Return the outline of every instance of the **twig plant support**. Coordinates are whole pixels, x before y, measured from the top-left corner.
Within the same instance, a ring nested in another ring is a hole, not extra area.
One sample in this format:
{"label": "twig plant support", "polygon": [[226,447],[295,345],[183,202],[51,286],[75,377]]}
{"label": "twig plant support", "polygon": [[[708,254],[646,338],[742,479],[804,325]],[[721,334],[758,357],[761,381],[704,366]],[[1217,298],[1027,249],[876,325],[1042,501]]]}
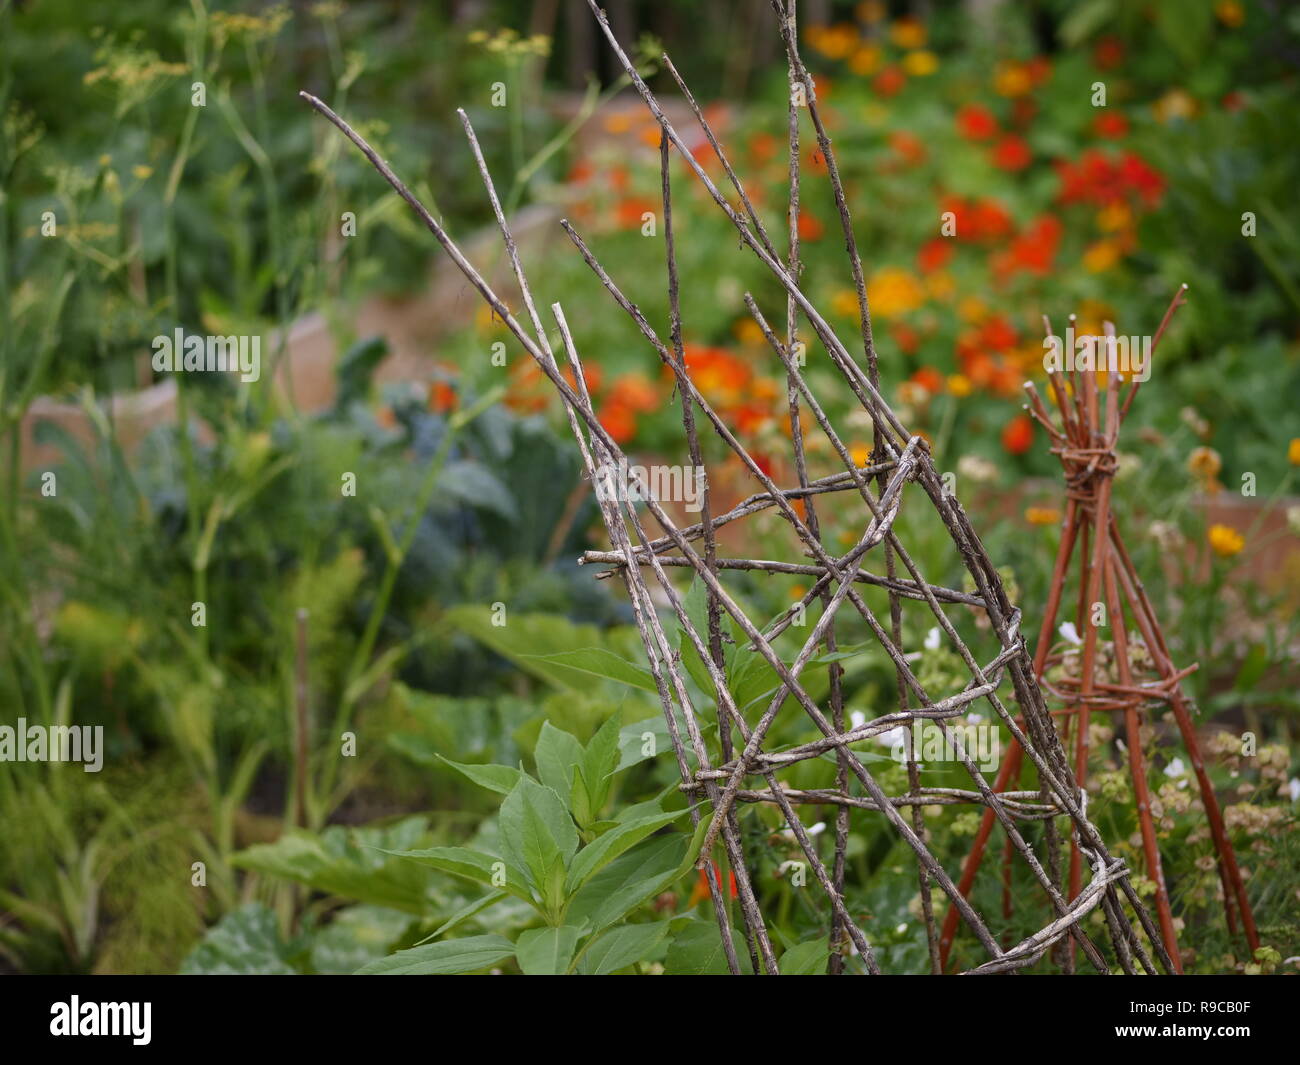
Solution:
{"label": "twig plant support", "polygon": [[[1061,420],[1055,424],[1033,383],[1025,383],[1029,414],[1045,429],[1061,462],[1066,485],[1066,506],[1061,538],[1034,659],[1034,674],[1062,708],[1066,746],[1073,726],[1075,778],[1081,791],[1087,784],[1091,713],[1121,714],[1147,875],[1155,886],[1154,898],[1163,940],[1177,970],[1182,972],[1175,926],[1157,842],[1140,727],[1150,710],[1163,703],[1170,707],[1194,772],[1217,857],[1227,927],[1235,935],[1240,925],[1252,953],[1260,945],[1246,889],[1204,761],[1181,680],[1198,667],[1176,668],[1156,614],[1126,547],[1111,500],[1111,481],[1119,465],[1117,452],[1119,431],[1143,380],[1136,376],[1124,391],[1113,359],[1108,359],[1103,401],[1101,359],[1096,370],[1049,370],[1050,389]],[[1075,631],[1082,636],[1082,650],[1053,650],[1053,636],[1072,562],[1077,556],[1079,576]],[[961,890],[970,890],[994,824],[986,813],[962,871]],[[1011,786],[1021,772],[1023,752],[1013,744],[994,785],[998,791]],[[1152,341],[1145,371],[1174,315],[1185,300],[1186,285],[1172,299]],[[1109,680],[1100,658],[1098,617],[1111,632],[1115,679]],[[1078,847],[1071,852],[1070,897],[1077,895],[1082,878]],[[956,924],[950,916],[944,927],[942,954],[945,963]],[[1114,345],[1115,327],[1107,322],[1104,338],[1092,338],[1093,345]],[[1137,646],[1130,644],[1126,616],[1136,625]],[[1043,321],[1049,339],[1053,334],[1047,319]],[[1008,891],[1003,907],[1012,905]]]}
{"label": "twig plant support", "polygon": [[[831,971],[881,972],[871,941],[844,902],[845,859],[853,815],[882,816],[915,853],[931,971],[940,971],[938,918],[931,897],[935,886],[987,955],[970,973],[1006,973],[1037,963],[1056,943],[1071,940],[1098,972],[1173,971],[1172,961],[1121,860],[1110,854],[1093,823],[1051,719],[1020,629],[1021,618],[960,503],[945,484],[922,437],[910,434],[882,397],[864,280],[847,200],[810,76],[798,53],[793,0],[773,0],[789,64],[790,243],[778,250],[716,137],[666,55],[663,62],[691,106],[742,209],[735,209],[691,153],[609,28],[604,13],[588,1],[620,65],[660,127],[667,337],[658,332],[611,278],[582,237],[567,221],[560,223],[595,276],[675,376],[689,461],[703,466],[698,419],[703,419],[757,481],[760,491],[729,513],[713,516],[706,485],[700,523],[681,529],[651,494],[642,501],[661,532],[647,531],[635,501],[599,498],[612,551],[590,553],[583,561],[609,563],[625,582],[695,823],[707,818],[700,855],[731,973],[777,974],[777,957],[741,845],[737,804],[766,803],[777,806],[830,907]],[[693,382],[684,355],[672,219],[671,154],[676,151],[786,294],[784,327],[779,335],[749,294],[745,304],[786,371],[797,486],[781,489],[746,449]],[[320,100],[304,92],[302,97],[346,135],[405,200],[559,393],[589,476],[633,465],[596,417],[577,350],[561,305],[551,305],[556,337],[545,326],[469,119],[459,112],[520,290],[525,321],[517,319],[439,223],[355,130]],[[1000,823],[1053,911],[1049,923],[1005,949],[927,846],[924,806],[981,805]],[[825,162],[839,214],[859,309],[862,365],[799,287],[799,136],[805,110]],[[898,711],[847,728],[834,649],[836,615],[847,604],[865,624],[897,672]],[[907,794],[888,795],[853,745],[901,726],[911,737],[922,723],[939,728],[972,780],[970,789],[926,786],[909,740]],[[1037,769],[1040,791],[997,794],[949,724],[984,700]],[[801,371],[807,360],[803,324],[873,424],[875,451],[867,465],[856,463]],[[938,516],[976,590],[962,593],[926,580],[894,527],[905,500]],[[944,694],[927,692],[912,669],[902,639],[904,607],[928,611],[970,674],[961,690]],[[794,535],[798,563],[717,557],[718,526],[776,507]],[[811,588],[766,628],[745,615],[721,579],[732,570],[811,576]],[[780,682],[756,720],[747,718],[727,682],[723,616],[745,647],[765,660]],[[832,492],[855,492],[863,504],[861,536],[846,554],[834,556],[820,540],[815,497]],[[708,671],[718,728],[716,746],[705,743],[703,709],[691,695],[679,650],[656,610],[656,596],[667,601],[683,634]],[[840,475],[808,480],[799,413],[805,408],[846,467]],[[1067,898],[1056,859],[1056,818],[1065,817],[1090,871],[1088,884]],[[836,787],[809,792],[792,788],[778,776],[795,763],[833,753],[837,767]],[[800,805],[837,806],[833,860],[824,862],[796,810]],[[983,613],[997,646],[981,658],[964,642],[944,608],[955,605]],[[779,751],[764,745],[777,717],[803,712],[824,738]],[[707,618],[697,625],[668,573],[673,567],[691,569],[707,593]],[[734,946],[716,853],[718,845],[735,878],[746,958]],[[821,614],[790,663],[772,645],[819,602]],[[823,708],[800,680],[809,663],[829,659],[830,695]],[[1097,907],[1104,914],[1110,958],[1082,925]],[[859,589],[885,589],[889,616],[880,621]],[[1045,825],[1047,867],[1040,862],[1025,825]],[[884,574],[865,568],[869,557],[880,557]],[[1007,687],[1020,712],[1007,706]]]}

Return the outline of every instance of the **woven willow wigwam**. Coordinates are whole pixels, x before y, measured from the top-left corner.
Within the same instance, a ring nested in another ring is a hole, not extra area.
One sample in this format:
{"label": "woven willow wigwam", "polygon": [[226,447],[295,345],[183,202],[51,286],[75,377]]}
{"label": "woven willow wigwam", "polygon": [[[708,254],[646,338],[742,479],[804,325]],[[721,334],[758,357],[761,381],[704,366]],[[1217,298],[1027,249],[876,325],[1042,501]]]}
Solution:
{"label": "woven willow wigwam", "polygon": [[[666,56],[663,60],[701,126],[741,207],[733,207],[688,148],[592,3],[593,13],[627,75],[661,129],[662,219],[668,329],[663,337],[621,291],[574,228],[562,223],[579,254],[676,378],[688,466],[705,467],[699,434],[714,432],[756,480],[758,491],[728,512],[714,515],[706,489],[700,523],[680,528],[654,497],[640,504],[658,527],[648,530],[636,503],[616,498],[599,499],[612,550],[588,553],[584,561],[612,565],[626,584],[695,821],[708,820],[701,856],[730,971],[776,974],[778,959],[742,847],[738,803],[770,803],[779,809],[826,901],[831,972],[882,971],[870,939],[844,901],[847,847],[855,818],[885,818],[914,853],[931,970],[940,970],[935,888],[947,899],[986,958],[968,972],[1000,974],[1032,965],[1068,939],[1096,971],[1171,971],[1171,961],[1122,861],[1110,854],[1093,823],[1047,709],[1021,631],[1021,619],[962,507],[939,473],[924,439],[908,432],[881,395],[864,281],[847,202],[810,76],[798,54],[793,0],[773,0],[790,68],[790,198],[785,253],[779,252],[701,111]],[[794,486],[780,487],[748,451],[693,382],[684,354],[672,220],[670,157],[674,150],[734,225],[743,246],[763,263],[787,295],[779,334],[749,295],[745,302],[787,375]],[[320,100],[302,95],[353,142],[407,202],[561,395],[589,477],[634,466],[596,417],[576,346],[559,303],[551,307],[558,344],[548,335],[470,122],[459,113],[497,219],[526,314],[520,322],[426,209],[359,135]],[[1001,944],[926,845],[925,810],[963,804],[983,806],[994,816],[1055,917],[1018,944]],[[805,110],[824,160],[840,218],[861,321],[860,361],[800,289],[798,243],[800,130]],[[893,664],[898,682],[898,710],[849,728],[834,651],[836,618],[842,611],[858,616]],[[909,734],[923,722],[939,729],[971,779],[969,788],[928,786],[909,742],[906,793],[888,796],[853,745],[901,727]],[[965,749],[954,721],[986,703],[1037,771],[1038,791],[996,793]],[[974,588],[968,593],[926,579],[895,528],[904,506],[928,509],[941,522]],[[919,682],[902,641],[904,607],[925,612],[970,676],[957,691],[929,692]],[[857,464],[800,370],[823,357],[873,425],[874,451],[867,466]],[[772,668],[781,686],[747,718],[738,707],[724,675],[724,618]],[[789,528],[790,561],[720,557],[715,532],[774,508]],[[792,608],[768,624],[749,618],[728,592],[725,578],[734,571],[776,580],[793,573],[810,586]],[[860,513],[861,536],[847,553],[837,555],[821,541],[818,497],[834,493],[838,514]],[[691,693],[678,648],[655,604],[664,601],[705,666],[713,689],[703,707]],[[839,474],[809,480],[800,412],[807,411],[845,467]],[[835,787],[805,792],[782,782],[791,766],[825,756],[836,760]],[[797,812],[803,805],[836,809],[833,856],[824,860]],[[777,751],[766,746],[774,722],[805,715],[823,738]],[[1072,898],[1062,886],[1059,856],[1066,829],[1089,867],[1088,880]],[[745,952],[735,950],[715,858],[719,845],[734,876]],[[694,623],[670,571],[688,567],[708,591],[707,623]],[[976,611],[991,649],[980,656],[962,639],[946,611]],[[772,645],[807,609],[814,621],[792,661]],[[829,696],[819,702],[805,688],[805,669],[816,658],[815,670],[829,669]],[[1100,907],[1108,945],[1085,932],[1084,919]],[[878,618],[862,594],[889,599]],[[717,723],[716,740],[706,741],[705,712]]]}

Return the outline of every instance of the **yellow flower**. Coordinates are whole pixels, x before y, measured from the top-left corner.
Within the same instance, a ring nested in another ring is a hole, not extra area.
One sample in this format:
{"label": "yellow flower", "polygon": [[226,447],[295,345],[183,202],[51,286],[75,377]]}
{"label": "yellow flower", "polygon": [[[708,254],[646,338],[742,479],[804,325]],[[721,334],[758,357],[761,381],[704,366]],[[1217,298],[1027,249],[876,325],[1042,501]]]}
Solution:
{"label": "yellow flower", "polygon": [[135,165],[132,170],[133,175],[140,180],[146,180],[153,174],[153,168],[143,165]]}
{"label": "yellow flower", "polygon": [[845,317],[857,317],[859,308],[856,292],[849,289],[841,289],[833,295],[831,302],[834,312]]}
{"label": "yellow flower", "polygon": [[1103,272],[1112,268],[1117,264],[1121,256],[1120,248],[1115,242],[1108,240],[1102,240],[1093,243],[1085,251],[1083,257],[1083,263],[1090,272],[1097,273]]}
{"label": "yellow flower", "polygon": [[1013,97],[1022,96],[1028,93],[1032,87],[1032,78],[1028,69],[1024,64],[1012,62],[1001,62],[994,73],[993,86],[995,91],[1000,95],[1007,97]]}
{"label": "yellow flower", "polygon": [[766,341],[761,328],[754,319],[748,317],[737,320],[733,327],[733,333],[741,343],[753,345],[763,345]]}
{"label": "yellow flower", "polygon": [[969,296],[962,299],[958,305],[957,312],[959,317],[968,324],[977,324],[985,319],[988,314],[987,305],[977,297]]}
{"label": "yellow flower", "polygon": [[1163,123],[1167,123],[1176,118],[1189,118],[1194,117],[1198,109],[1197,101],[1182,89],[1171,89],[1152,105],[1156,118]]}
{"label": "yellow flower", "polygon": [[1288,460],[1290,464],[1300,466],[1300,438],[1292,438],[1289,443],[1288,450]]}
{"label": "yellow flower", "polygon": [[860,443],[855,443],[850,446],[850,456],[856,466],[863,467],[869,464],[871,453],[871,449],[867,445]]}
{"label": "yellow flower", "polygon": [[828,59],[839,60],[847,58],[859,43],[859,34],[857,28],[848,23],[841,23],[834,26],[819,30],[815,35],[808,33],[808,43]]}
{"label": "yellow flower", "polygon": [[902,65],[906,73],[913,76],[927,76],[934,73],[938,68],[938,58],[933,51],[925,50],[918,50],[909,53],[902,59]]}
{"label": "yellow flower", "polygon": [[849,59],[850,70],[855,74],[861,76],[868,76],[876,72],[881,62],[881,52],[879,46],[873,43],[866,43],[856,49]]}
{"label": "yellow flower", "polygon": [[1096,216],[1098,227],[1105,232],[1113,232],[1122,231],[1130,227],[1133,221],[1133,213],[1130,207],[1124,201],[1117,201],[1101,209]]}
{"label": "yellow flower", "polygon": [[923,286],[911,273],[896,267],[884,267],[873,274],[867,286],[868,301],[873,314],[885,319],[898,316],[914,310],[924,302],[925,294]]}
{"label": "yellow flower", "polygon": [[961,374],[954,374],[947,377],[947,383],[948,391],[954,396],[960,398],[970,395],[972,389],[972,385],[968,378]]}
{"label": "yellow flower", "polygon": [[1061,519],[1061,513],[1057,508],[1043,507],[1028,507],[1024,513],[1025,520],[1030,524],[1037,526],[1045,526],[1057,524]]}
{"label": "yellow flower", "polygon": [[937,271],[927,276],[925,283],[927,293],[933,300],[944,301],[952,297],[955,291],[955,284],[950,274],[944,271]]}
{"label": "yellow flower", "polygon": [[801,585],[792,585],[789,591],[791,601],[802,599],[807,590]]}
{"label": "yellow flower", "polygon": [[632,126],[631,116],[626,112],[616,112],[607,116],[603,122],[603,127],[606,132],[616,135],[628,132]]}
{"label": "yellow flower", "polygon": [[1236,530],[1228,526],[1220,524],[1214,524],[1208,531],[1208,541],[1215,553],[1224,558],[1231,557],[1239,553],[1243,549],[1245,542],[1244,537]]}
{"label": "yellow flower", "polygon": [[918,20],[910,18],[900,18],[894,22],[890,28],[890,39],[897,47],[910,50],[923,48],[927,40],[927,32],[924,26]]}
{"label": "yellow flower", "polygon": [[1244,21],[1245,15],[1241,4],[1235,0],[1220,0],[1215,6],[1215,13],[1219,20],[1226,26],[1233,28],[1241,26]]}

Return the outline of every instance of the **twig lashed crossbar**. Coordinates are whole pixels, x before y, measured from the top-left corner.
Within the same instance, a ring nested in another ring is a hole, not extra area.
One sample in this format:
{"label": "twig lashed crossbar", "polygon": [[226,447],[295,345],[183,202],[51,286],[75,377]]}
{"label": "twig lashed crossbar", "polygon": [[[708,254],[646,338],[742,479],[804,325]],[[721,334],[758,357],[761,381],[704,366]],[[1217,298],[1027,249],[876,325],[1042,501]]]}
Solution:
{"label": "twig lashed crossbar", "polygon": [[[715,133],[666,55],[665,68],[677,81],[744,210],[736,211],[691,152],[612,33],[603,12],[587,0],[615,55],[661,129],[660,159],[669,329],[665,340],[611,278],[582,237],[566,220],[561,223],[581,257],[673,374],[682,403],[683,430],[692,467],[704,467],[698,419],[702,419],[761,486],[761,491],[716,516],[706,477],[700,523],[680,528],[649,491],[597,495],[612,550],[586,552],[582,562],[609,565],[625,584],[663,711],[682,782],[695,823],[708,816],[701,860],[731,973],[776,974],[780,968],[742,841],[738,803],[775,804],[829,905],[830,971],[881,972],[875,950],[845,900],[846,855],[853,812],[883,816],[915,854],[931,969],[939,972],[939,936],[931,892],[937,886],[989,959],[970,972],[997,974],[1033,965],[1056,943],[1070,938],[1098,971],[1109,972],[1108,960],[1082,927],[1083,918],[1101,906],[1119,968],[1132,973],[1134,956],[1148,973],[1171,963],[1122,861],[1111,856],[1087,815],[1087,796],[1076,787],[1020,633],[1020,618],[964,511],[937,472],[925,439],[909,433],[881,395],[863,272],[846,197],[810,76],[798,54],[793,0],[774,0],[791,78],[789,250],[779,253]],[[691,378],[683,346],[669,164],[674,149],[786,293],[786,326],[779,337],[750,295],[745,303],[786,373],[796,487],[781,489],[736,436]],[[521,324],[429,212],[356,131],[320,100],[304,92],[303,97],[351,140],[416,213],[560,394],[588,476],[633,465],[594,413],[580,356],[560,305],[550,307],[561,339],[563,366],[553,349],[469,118],[459,113],[504,241],[529,324]],[[962,804],[982,807],[1000,823],[1054,912],[1051,924],[1006,950],[928,848],[924,809]],[[798,285],[799,126],[805,107],[829,173],[857,295],[865,371]],[[897,672],[898,711],[857,725],[846,723],[835,630],[837,616],[846,603],[865,624]],[[950,722],[984,700],[1038,771],[1041,792],[994,791]],[[808,326],[873,425],[874,450],[869,464],[856,462],[802,374],[800,320]],[[945,527],[975,589],[960,592],[927,581],[897,534],[897,518],[918,489]],[[971,677],[962,691],[936,698],[919,681],[902,640],[901,605],[903,601],[924,602]],[[719,528],[774,508],[795,533],[805,562],[718,557]],[[800,602],[761,630],[720,580],[728,570],[813,577]],[[751,725],[726,682],[722,627],[725,616],[776,675],[779,685]],[[1067,817],[1092,878],[1069,900],[1017,825]],[[922,787],[913,731],[925,721],[938,730],[972,779],[973,789]],[[838,557],[824,545],[815,504],[818,496],[855,491],[865,507],[867,523],[855,545]],[[853,745],[899,727],[905,731],[908,792],[889,796]],[[675,641],[666,632],[656,604],[664,600],[708,673],[717,726],[716,750],[712,750]],[[998,643],[999,652],[982,666],[943,611],[946,603],[980,612]],[[806,408],[846,469],[821,479],[808,478],[800,413]],[[793,701],[823,738],[781,750],[767,749],[768,733]],[[794,789],[776,775],[801,761],[832,756],[837,776],[834,788]],[[796,810],[806,804],[835,807],[834,854],[828,865]],[[737,955],[715,851],[718,842],[734,877],[748,964]],[[688,567],[702,585],[708,605],[706,624],[696,625],[668,572]],[[777,653],[773,644],[815,600],[822,610],[792,661]],[[829,658],[829,696],[824,710],[802,681],[806,668],[825,659]],[[863,585],[885,590],[891,616],[883,625],[858,590]],[[636,504],[638,497],[658,525],[658,536],[646,530]],[[1013,714],[999,693],[1007,679],[1021,713]],[[884,575],[863,566],[871,554],[883,555]],[[1125,902],[1146,935],[1140,938],[1124,908]]]}

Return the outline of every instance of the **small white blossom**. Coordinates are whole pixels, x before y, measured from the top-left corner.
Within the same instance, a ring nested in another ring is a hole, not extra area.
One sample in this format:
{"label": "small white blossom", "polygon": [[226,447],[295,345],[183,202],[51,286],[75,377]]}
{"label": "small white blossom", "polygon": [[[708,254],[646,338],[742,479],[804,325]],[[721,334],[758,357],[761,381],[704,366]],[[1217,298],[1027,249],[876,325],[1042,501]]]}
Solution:
{"label": "small white blossom", "polygon": [[1083,643],[1073,622],[1065,622],[1058,629],[1060,636],[1068,642],[1077,646]]}

